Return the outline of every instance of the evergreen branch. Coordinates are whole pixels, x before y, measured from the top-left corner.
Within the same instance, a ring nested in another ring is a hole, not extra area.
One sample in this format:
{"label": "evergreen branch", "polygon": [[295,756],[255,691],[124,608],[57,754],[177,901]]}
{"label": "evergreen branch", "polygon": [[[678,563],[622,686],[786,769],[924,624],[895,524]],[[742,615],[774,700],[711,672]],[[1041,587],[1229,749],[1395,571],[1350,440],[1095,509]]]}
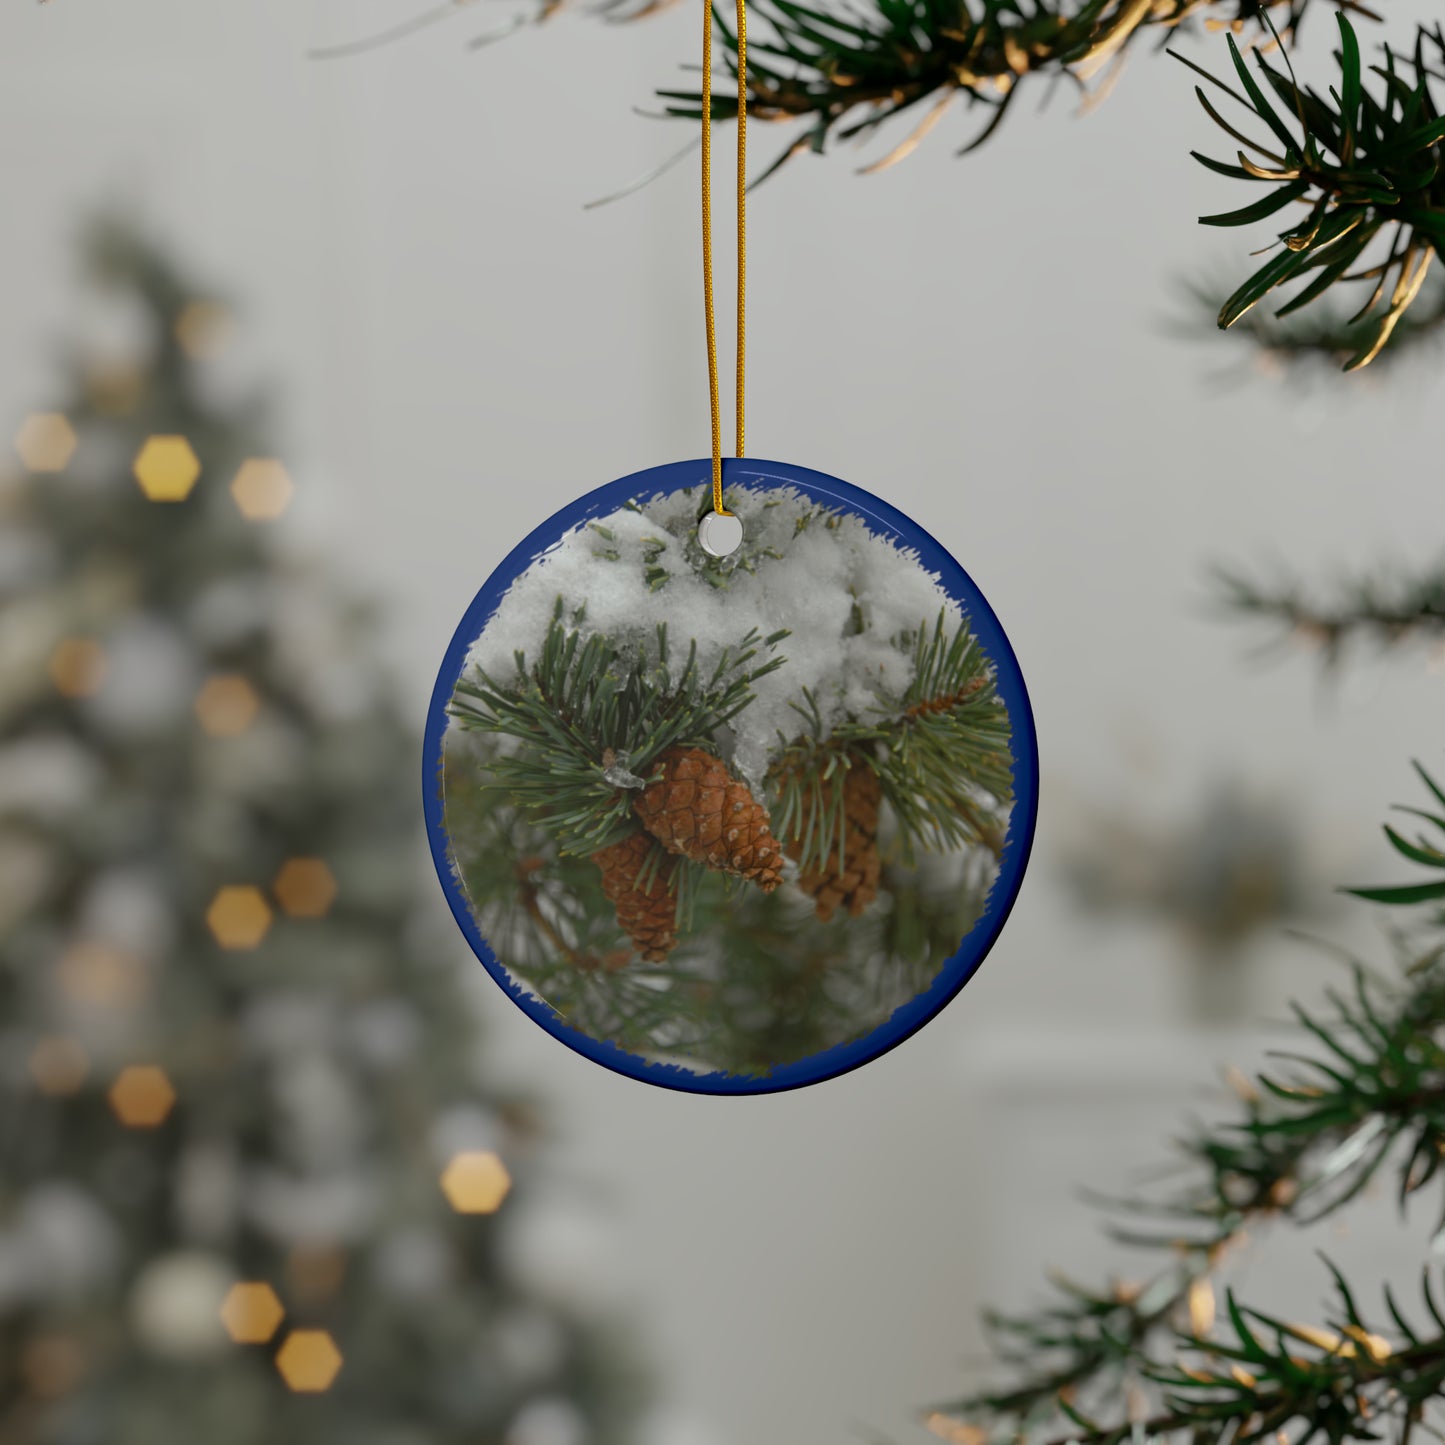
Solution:
{"label": "evergreen branch", "polygon": [[[1117,1284],[1096,1291],[1056,1279],[1057,1298],[1031,1313],[987,1318],[994,1354],[1017,1378],[939,1408],[945,1417],[960,1417],[983,1438],[1042,1439],[1053,1445],[1118,1445],[1127,1438],[1189,1433],[1198,1441],[1254,1440],[1291,1425],[1343,1441],[1363,1417],[1348,1414],[1363,1396],[1365,1410],[1388,1414],[1389,1400],[1420,1401],[1445,1382],[1445,1335],[1429,1341],[1412,1331],[1389,1295],[1386,1300],[1406,1347],[1397,1350],[1365,1324],[1338,1274],[1342,1317],[1325,1331],[1281,1321],[1225,1297],[1231,1339],[1210,1338],[1215,1306],[1211,1274],[1254,1226],[1284,1215],[1305,1224],[1339,1209],[1365,1189],[1391,1158],[1398,1160],[1401,1205],[1436,1176],[1445,1139],[1445,1050],[1434,1039],[1445,1010],[1445,975],[1437,950],[1411,965],[1403,985],[1391,990],[1356,967],[1350,994],[1330,993],[1330,1015],[1296,1009],[1297,1022],[1315,1047],[1285,1054],[1254,1085],[1238,1080],[1242,1115],[1184,1141],[1180,1156],[1193,1181],[1175,1196],[1104,1200],[1114,1214],[1160,1221],[1153,1233],[1133,1224],[1112,1230],[1124,1242],[1170,1251],[1177,1258],[1141,1288]],[[1300,1357],[1295,1341],[1315,1346],[1318,1357]],[[1140,1382],[1154,1386],[1155,1400],[1142,1400]]]}
{"label": "evergreen branch", "polygon": [[[1411,1329],[1402,1348],[1366,1325],[1339,1273],[1331,1267],[1340,1301],[1338,1314],[1323,1327],[1297,1324],[1239,1304],[1231,1293],[1225,1300],[1233,1341],[1226,1343],[1181,1334],[1178,1343],[1183,1358],[1171,1366],[1151,1371],[1149,1378],[1163,1389],[1165,1411],[1145,1424],[1147,1434],[1193,1430],[1212,1440],[1229,1436],[1243,1443],[1297,1427],[1301,1443],[1320,1433],[1330,1441],[1378,1438],[1382,1420],[1394,1419],[1401,1430],[1424,1402],[1438,1393],[1445,1376],[1445,1329],[1423,1340]],[[1432,1317],[1435,1313],[1428,1270],[1423,1277],[1422,1292]],[[1124,1437],[1103,1432],[1094,1439],[1114,1441]],[[1300,1343],[1312,1351],[1301,1355]]]}
{"label": "evergreen branch", "polygon": [[1425,957],[1398,990],[1391,990],[1355,964],[1350,993],[1326,992],[1333,1012],[1324,1018],[1295,1004],[1296,1021],[1315,1046],[1310,1052],[1277,1052],[1277,1067],[1244,1092],[1242,1119],[1215,1129],[1201,1129],[1180,1144],[1182,1161],[1198,1175],[1197,1182],[1173,1199],[1129,1203],[1132,1212],[1171,1220],[1169,1232],[1153,1237],[1118,1228],[1115,1234],[1137,1244],[1216,1251],[1228,1244],[1248,1218],[1286,1214],[1304,1224],[1323,1218],[1362,1192],[1393,1154],[1400,1159],[1397,1194],[1401,1207],[1434,1176],[1445,1137],[1445,1049],[1434,1040],[1432,1023],[1445,1015],[1445,973],[1434,956]]}
{"label": "evergreen branch", "polygon": [[752,701],[752,683],[786,663],[779,654],[752,665],[763,653],[772,653],[787,632],[760,637],[754,629],[734,647],[724,649],[709,674],[702,671],[694,642],[679,673],[672,669],[665,624],[659,627],[654,642],[629,652],[599,633],[582,636],[580,610],[569,624],[560,598],[535,665],[518,652],[514,680],[502,684],[478,668],[458,682],[449,710],[463,727],[524,745],[499,751],[488,761],[486,787],[510,797],[533,821],[544,825],[568,852],[590,854],[633,831],[632,792],[645,784],[647,771],[661,753],[672,746],[703,746]]}
{"label": "evergreen branch", "polygon": [[932,630],[921,628],[915,642],[914,681],[902,700],[902,715],[879,771],[884,793],[896,813],[905,839],[921,843],[930,838],[950,847],[980,841],[997,854],[1002,848],[1002,835],[994,809],[1012,799],[1012,768],[1007,711],[997,693],[994,675],[965,622],[948,636],[941,611]]}
{"label": "evergreen branch", "polygon": [[[1229,226],[1251,224],[1297,202],[1308,207],[1306,217],[1278,234],[1283,249],[1262,265],[1222,304],[1218,327],[1229,329],[1277,287],[1299,283],[1299,290],[1278,310],[1281,317],[1310,303],[1341,282],[1373,281],[1369,297],[1351,321],[1367,321],[1366,336],[1343,363],[1346,371],[1366,366],[1380,354],[1423,288],[1433,257],[1445,242],[1445,180],[1440,173],[1440,142],[1445,139],[1445,123],[1430,86],[1445,55],[1445,31],[1418,28],[1412,55],[1398,56],[1386,44],[1383,66],[1371,67],[1380,81],[1378,96],[1363,84],[1359,42],[1346,14],[1338,13],[1340,85],[1326,97],[1298,82],[1290,65],[1277,69],[1257,50],[1248,66],[1232,36],[1227,37],[1233,67],[1244,94],[1216,82],[1270,131],[1269,149],[1227,124],[1200,87],[1195,90],[1208,115],[1234,139],[1254,150],[1265,166],[1238,151],[1238,167],[1195,154],[1210,170],[1274,187],[1264,199],[1229,213],[1200,217],[1202,224]],[[1376,242],[1386,258],[1378,264],[1357,269]]]}
{"label": "evergreen branch", "polygon": [[1316,600],[1294,581],[1284,580],[1273,584],[1251,581],[1235,570],[1215,569],[1223,605],[1234,611],[1274,620],[1284,626],[1286,636],[1319,647],[1327,662],[1336,663],[1346,642],[1357,636],[1387,648],[1415,640],[1433,640],[1445,632],[1445,564],[1443,560],[1415,576],[1358,577],[1344,582],[1335,601]]}
{"label": "evergreen branch", "polygon": [[[1324,369],[1335,374],[1374,339],[1374,321],[1350,316],[1338,308],[1320,304],[1298,314],[1277,315],[1259,306],[1252,309],[1225,333],[1245,343],[1251,355],[1251,371],[1302,380]],[[1397,324],[1371,366],[1376,373],[1405,360],[1434,355],[1445,342],[1445,283],[1438,270],[1432,270],[1430,278],[1413,304]],[[1217,316],[1227,289],[1189,283],[1187,287],[1191,303],[1200,313],[1197,320],[1192,316],[1176,329],[1189,336],[1218,335]]]}
{"label": "evergreen branch", "polygon": [[992,672],[966,620],[950,631],[942,609],[932,627],[921,625],[913,642],[912,683],[894,706],[825,731],[816,698],[806,691],[799,709],[806,731],[784,747],[769,776],[774,792],[773,815],[779,837],[799,839],[798,863],[804,871],[822,866],[831,849],[841,848],[845,830],[843,789],[832,785],[836,775],[854,766],[873,769],[897,820],[901,855],[910,862],[919,848],[932,851],[983,844],[996,854],[1002,849],[1003,829],[999,811],[1013,797],[1009,720]]}
{"label": "evergreen branch", "polygon": [[[1023,86],[1036,76],[1068,77],[1081,87],[1107,64],[1116,63],[1146,34],[1165,35],[1195,19],[1242,29],[1277,11],[1283,32],[1293,35],[1309,6],[1309,0],[1168,0],[1162,5],[1130,0],[1046,0],[1024,7],[1011,0],[966,0],[956,5],[934,0],[879,0],[867,13],[841,3],[808,6],[793,0],[754,0],[749,12],[756,18],[749,40],[749,112],[761,120],[799,123],[801,130],[774,165],[806,149],[822,153],[831,142],[864,138],[889,121],[925,105],[921,119],[897,147],[865,170],[879,170],[912,151],[952,98],[987,111],[988,118],[960,153],[976,148],[994,133]],[[671,89],[658,91],[667,115],[700,119],[702,99],[698,91]],[[718,26],[733,76],[737,73],[735,30],[715,5]],[[713,115],[723,119],[736,113],[736,98],[714,91]],[[1348,0],[1348,8],[1370,15],[1363,6]]]}
{"label": "evergreen branch", "polygon": [[[1411,905],[1420,903],[1445,901],[1445,878],[1440,881],[1382,887],[1358,887],[1345,890],[1365,900],[1390,905]],[[1429,841],[1423,833],[1410,840],[1386,823],[1382,829],[1394,850],[1408,860],[1440,873],[1445,872],[1445,851]],[[1416,761],[1413,766],[1431,794],[1435,803],[1445,809],[1445,793],[1420,764]],[[1413,807],[1399,809],[1429,823],[1441,833],[1445,835],[1445,817]]]}
{"label": "evergreen branch", "polygon": [[493,804],[462,784],[473,772],[473,759],[458,755],[449,763],[448,822],[469,900],[494,951],[513,975],[577,1030],[646,1057],[704,1059],[732,1073],[754,1076],[857,1036],[927,984],[978,918],[991,880],[981,868],[941,886],[894,864],[884,870],[892,904],[861,919],[841,916],[820,930],[798,926],[811,905],[780,889],[769,895],[681,859],[677,871],[689,874],[679,906],[694,915],[674,953],[662,965],[639,961],[603,899],[599,871],[589,859],[561,854],[547,831],[525,820],[510,803]]}

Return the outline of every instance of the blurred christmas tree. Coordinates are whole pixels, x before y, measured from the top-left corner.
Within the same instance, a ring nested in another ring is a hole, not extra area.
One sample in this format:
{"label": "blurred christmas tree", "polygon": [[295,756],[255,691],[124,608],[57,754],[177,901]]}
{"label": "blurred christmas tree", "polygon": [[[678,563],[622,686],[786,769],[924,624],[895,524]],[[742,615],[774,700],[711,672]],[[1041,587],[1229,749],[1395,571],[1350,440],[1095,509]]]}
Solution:
{"label": "blurred christmas tree", "polygon": [[71,359],[75,399],[65,412],[29,416],[16,437],[24,472],[5,482],[0,560],[0,1007],[0,1441],[3,1445],[344,1442],[348,1445],[571,1445],[632,1440],[633,1369],[583,1308],[529,1288],[505,1244],[538,1169],[533,1108],[485,1085],[448,924],[436,938],[415,838],[414,738],[395,713],[368,638],[373,618],[322,574],[281,558],[264,529],[291,498],[286,470],[264,454],[256,404],[215,405],[204,364],[224,315],[126,227],[103,225],[90,235],[90,267],[142,320],[146,342],[125,365]]}

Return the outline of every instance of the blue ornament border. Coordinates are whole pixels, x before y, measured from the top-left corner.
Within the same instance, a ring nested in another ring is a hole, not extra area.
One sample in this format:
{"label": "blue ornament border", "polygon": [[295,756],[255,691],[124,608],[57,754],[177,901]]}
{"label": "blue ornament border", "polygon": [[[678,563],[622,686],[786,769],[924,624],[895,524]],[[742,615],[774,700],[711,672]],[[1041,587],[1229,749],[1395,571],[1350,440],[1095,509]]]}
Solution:
{"label": "blue ornament border", "polygon": [[542,523],[507,555],[478,592],[453,635],[434,686],[424,733],[423,770],[424,815],[431,852],[447,902],[468,943],[496,982],[529,1017],[574,1051],[619,1073],[666,1088],[710,1095],[766,1094],[798,1088],[841,1075],[893,1049],[937,1015],[972,978],[999,935],[1017,897],[1032,846],[1037,819],[1039,767],[1035,724],[1024,681],[1012,648],[994,612],[960,564],[930,534],[879,498],[827,474],[793,465],[745,458],[724,460],[725,485],[759,488],[787,484],[823,504],[837,504],[863,518],[875,532],[912,551],[968,615],[979,643],[996,668],[998,692],[1009,714],[1015,770],[1015,796],[998,875],[979,919],[927,990],[907,1002],[867,1035],[760,1075],[696,1074],[678,1066],[655,1063],[568,1026],[550,1006],[513,980],[481,934],[451,859],[444,819],[443,744],[449,718],[447,708],[471,647],[518,576],[561,537],[589,519],[615,512],[628,501],[708,484],[712,469],[709,459],[671,463],[636,472],[586,494]]}

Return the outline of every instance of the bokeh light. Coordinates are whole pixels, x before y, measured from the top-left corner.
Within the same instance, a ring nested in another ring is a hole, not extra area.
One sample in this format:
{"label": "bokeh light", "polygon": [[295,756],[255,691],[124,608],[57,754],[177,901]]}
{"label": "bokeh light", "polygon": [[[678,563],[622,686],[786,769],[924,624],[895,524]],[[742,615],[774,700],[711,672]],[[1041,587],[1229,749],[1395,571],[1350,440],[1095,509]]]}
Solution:
{"label": "bokeh light", "polygon": [[328,865],[321,858],[307,857],[288,859],[278,874],[273,886],[276,897],[285,913],[295,918],[316,918],[324,916],[331,908],[337,893],[336,881]]}
{"label": "bokeh light", "polygon": [[234,737],[245,731],[255,719],[260,706],[260,699],[249,681],[241,674],[217,674],[207,680],[196,697],[194,708],[202,729],[209,735],[216,737]]}
{"label": "bokeh light", "polygon": [[90,696],[98,691],[104,679],[106,661],[103,649],[95,639],[86,637],[67,637],[57,645],[51,655],[48,668],[51,679],[58,691],[64,696],[74,698]]}
{"label": "bokeh light", "polygon": [[76,449],[77,439],[71,424],[63,414],[54,412],[43,412],[29,414],[20,425],[15,438],[16,450],[23,464],[29,471],[39,473],[59,473],[67,467]]}
{"label": "bokeh light", "polygon": [[151,1128],[159,1126],[170,1113],[176,1099],[175,1090],[165,1072],[157,1066],[139,1065],[125,1068],[111,1087],[109,1098],[113,1110],[124,1125],[134,1128]]}
{"label": "bokeh light", "polygon": [[189,442],[182,436],[157,435],[148,438],[137,455],[133,467],[135,478],[148,499],[155,502],[180,502],[188,497],[200,474],[200,463]]}
{"label": "bokeh light", "polygon": [[207,925],[218,943],[226,949],[250,949],[258,946],[269,930],[273,917],[271,909],[258,889],[249,885],[232,885],[221,888],[214,897],[206,915]]}
{"label": "bokeh light", "polygon": [[492,1214],[499,1209],[511,1187],[511,1177],[501,1159],[492,1151],[464,1151],[454,1156],[441,1176],[441,1188],[452,1207],[460,1214]]}
{"label": "bokeh light", "polygon": [[294,492],[294,486],[283,464],[275,459],[252,458],[243,463],[232,482],[230,490],[238,508],[245,518],[252,521],[273,520],[286,511]]}
{"label": "bokeh light", "polygon": [[227,307],[219,302],[200,300],[188,303],[178,314],[173,329],[177,343],[188,358],[194,361],[211,359],[224,349],[230,338],[233,317]]}
{"label": "bokeh light", "polygon": [[238,1344],[265,1344],[273,1338],[283,1319],[285,1311],[274,1289],[266,1282],[249,1281],[236,1283],[227,1293],[220,1312],[222,1322],[232,1340]]}
{"label": "bokeh light", "polygon": [[35,1044],[29,1057],[29,1071],[36,1085],[43,1093],[55,1097],[73,1095],[82,1087],[89,1072],[89,1059],[85,1050],[78,1040],[69,1036],[43,1036]]}
{"label": "bokeh light", "polygon": [[96,1007],[128,1007],[136,1003],[145,993],[148,981],[146,967],[140,959],[108,944],[86,939],[75,944],[62,955],[57,966],[57,977],[63,992],[74,1003]]}
{"label": "bokeh light", "polygon": [[341,1354],[330,1334],[323,1330],[295,1330],[289,1335],[276,1356],[276,1365],[289,1388],[297,1392],[322,1392],[330,1388],[343,1362]]}

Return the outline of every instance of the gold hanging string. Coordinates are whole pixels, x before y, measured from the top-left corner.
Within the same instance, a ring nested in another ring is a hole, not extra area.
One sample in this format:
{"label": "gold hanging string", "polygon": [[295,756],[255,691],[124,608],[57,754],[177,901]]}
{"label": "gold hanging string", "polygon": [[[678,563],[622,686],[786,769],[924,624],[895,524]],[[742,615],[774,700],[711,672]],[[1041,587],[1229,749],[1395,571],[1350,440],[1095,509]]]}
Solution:
{"label": "gold hanging string", "polygon": [[[715,513],[724,513],[722,480],[721,425],[713,278],[711,180],[712,137],[711,133],[713,32],[712,0],[703,0],[704,38],[702,97],[702,218],[704,290],[711,414],[713,503]],[[743,457],[745,448],[746,152],[747,99],[746,0],[737,0],[737,252],[736,384],[736,456]]]}

